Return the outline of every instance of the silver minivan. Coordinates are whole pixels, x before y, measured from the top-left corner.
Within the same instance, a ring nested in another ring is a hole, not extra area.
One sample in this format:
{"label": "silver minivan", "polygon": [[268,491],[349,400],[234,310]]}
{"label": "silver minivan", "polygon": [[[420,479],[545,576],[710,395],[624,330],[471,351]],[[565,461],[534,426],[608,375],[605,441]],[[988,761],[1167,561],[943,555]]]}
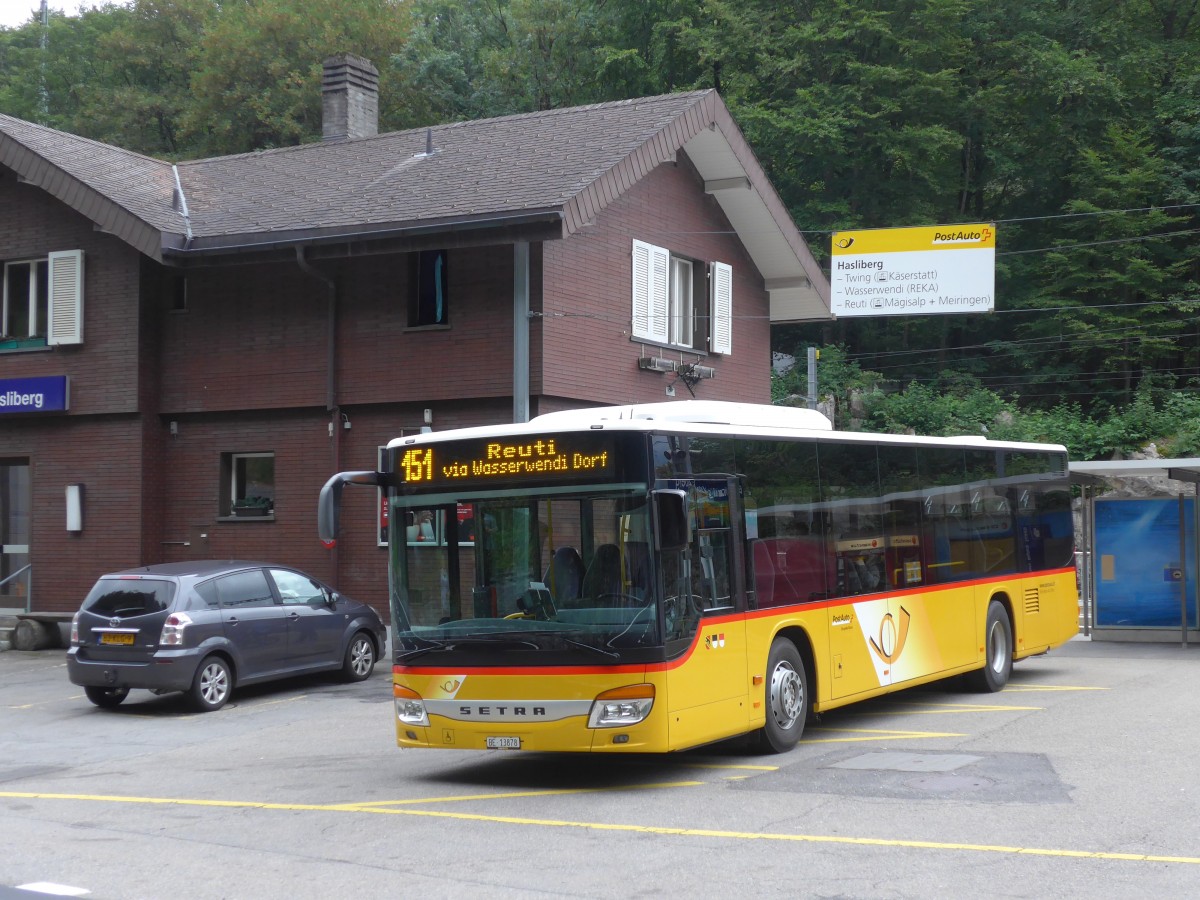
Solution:
{"label": "silver minivan", "polygon": [[358,682],[369,677],[386,643],[386,629],[373,608],[348,598],[302,572],[288,567],[259,562],[213,560],[155,565],[103,575],[89,593],[73,620],[67,661],[69,678],[99,707],[112,708],[124,701],[131,689],[147,689],[157,693],[186,692],[197,709],[211,711],[223,707],[236,687],[307,673],[340,671],[345,679]]}

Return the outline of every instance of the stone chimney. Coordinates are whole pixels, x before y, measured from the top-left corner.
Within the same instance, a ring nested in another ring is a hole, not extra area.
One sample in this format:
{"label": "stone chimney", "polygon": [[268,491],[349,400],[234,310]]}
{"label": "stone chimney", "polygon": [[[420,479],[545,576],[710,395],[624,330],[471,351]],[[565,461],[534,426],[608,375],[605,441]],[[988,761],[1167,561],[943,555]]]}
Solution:
{"label": "stone chimney", "polygon": [[341,54],[325,60],[323,64],[322,98],[323,140],[330,141],[373,136],[378,133],[378,71],[369,60],[352,54]]}

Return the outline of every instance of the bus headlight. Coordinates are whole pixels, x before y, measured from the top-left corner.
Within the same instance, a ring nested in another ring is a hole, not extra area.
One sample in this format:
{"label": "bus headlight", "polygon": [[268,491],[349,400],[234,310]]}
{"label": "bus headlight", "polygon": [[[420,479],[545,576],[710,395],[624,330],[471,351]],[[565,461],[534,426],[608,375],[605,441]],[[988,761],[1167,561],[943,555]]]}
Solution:
{"label": "bus headlight", "polygon": [[623,727],[640,723],[649,715],[654,702],[655,688],[651,683],[627,686],[601,693],[594,700],[587,725],[592,728],[610,728]]}
{"label": "bus headlight", "polygon": [[422,697],[411,689],[393,684],[393,691],[395,708],[397,719],[406,725],[427,727],[429,723],[428,715]]}

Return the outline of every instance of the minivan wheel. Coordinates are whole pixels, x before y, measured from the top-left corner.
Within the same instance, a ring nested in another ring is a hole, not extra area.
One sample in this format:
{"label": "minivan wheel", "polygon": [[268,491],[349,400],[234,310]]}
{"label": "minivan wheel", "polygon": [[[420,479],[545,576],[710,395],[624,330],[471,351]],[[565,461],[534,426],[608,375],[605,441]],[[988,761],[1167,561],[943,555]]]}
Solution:
{"label": "minivan wheel", "polygon": [[193,705],[202,712],[216,711],[226,704],[232,690],[232,675],[229,665],[219,656],[210,656],[203,661],[196,674],[189,694]]}
{"label": "minivan wheel", "polygon": [[374,667],[376,655],[373,642],[365,632],[358,632],[353,637],[346,651],[342,670],[344,679],[351,682],[360,682],[366,680],[372,673]]}
{"label": "minivan wheel", "polygon": [[129,689],[124,687],[118,688],[108,688],[96,686],[85,686],[85,693],[89,701],[99,707],[107,709],[115,708],[121,704],[128,695]]}

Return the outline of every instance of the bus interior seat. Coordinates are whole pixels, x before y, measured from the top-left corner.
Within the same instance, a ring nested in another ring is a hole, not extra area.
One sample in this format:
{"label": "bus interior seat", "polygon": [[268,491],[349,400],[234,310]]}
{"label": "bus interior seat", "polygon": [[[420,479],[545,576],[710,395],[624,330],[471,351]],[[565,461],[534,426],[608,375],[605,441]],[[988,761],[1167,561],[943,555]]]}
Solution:
{"label": "bus interior seat", "polygon": [[646,603],[651,597],[650,554],[649,544],[645,542],[630,541],[626,543],[624,552],[627,581],[628,585],[627,592]]}
{"label": "bus interior seat", "polygon": [[585,570],[580,554],[571,546],[564,546],[555,550],[542,581],[548,587],[554,600],[559,603],[580,598]]}
{"label": "bus interior seat", "polygon": [[621,567],[621,552],[615,544],[605,543],[597,546],[583,577],[582,590],[583,596],[593,598],[601,595],[624,594]]}
{"label": "bus interior seat", "polygon": [[754,569],[754,580],[757,605],[761,609],[774,605],[774,584],[775,576],[774,569],[771,559],[771,551],[767,544],[761,540],[754,542],[752,558]]}
{"label": "bus interior seat", "polygon": [[777,599],[776,605],[807,601],[827,596],[826,577],[826,549],[821,538],[806,537],[781,538],[773,541],[771,548],[776,561],[775,587],[785,594]]}

